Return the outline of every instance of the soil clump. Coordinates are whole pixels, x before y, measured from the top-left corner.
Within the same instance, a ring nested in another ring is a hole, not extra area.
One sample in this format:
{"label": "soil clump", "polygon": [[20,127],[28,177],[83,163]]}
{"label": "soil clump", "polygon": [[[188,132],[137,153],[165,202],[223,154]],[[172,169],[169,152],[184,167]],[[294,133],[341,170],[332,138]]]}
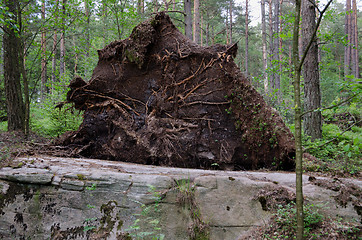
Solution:
{"label": "soil clump", "polygon": [[129,38],[111,43],[103,49],[98,51],[99,61],[88,83],[78,76],[71,82],[66,101],[74,104],[75,109],[84,110],[84,120],[78,130],[64,134],[57,142],[73,148],[73,156],[77,156],[165,166],[211,169],[244,170],[265,168],[289,170],[294,168],[294,159],[295,153],[293,136],[276,111],[265,103],[263,98],[243,75],[233,61],[237,48],[236,44],[228,46],[218,45],[203,47],[186,38],[173,24],[169,16],[164,13],[159,13],[152,18],[136,26]]}

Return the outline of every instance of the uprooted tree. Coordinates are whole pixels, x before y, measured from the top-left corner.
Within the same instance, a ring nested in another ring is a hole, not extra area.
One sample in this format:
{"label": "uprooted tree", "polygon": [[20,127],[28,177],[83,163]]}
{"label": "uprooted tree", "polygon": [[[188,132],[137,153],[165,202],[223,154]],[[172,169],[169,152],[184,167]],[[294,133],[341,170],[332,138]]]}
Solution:
{"label": "uprooted tree", "polygon": [[61,143],[71,147],[74,155],[147,164],[197,168],[214,168],[236,170],[265,168],[272,169],[293,169],[295,152],[293,136],[276,111],[265,103],[262,97],[242,74],[233,61],[238,45],[201,47],[188,39],[176,28],[166,14],[160,13],[147,21],[138,25],[128,39],[113,42],[98,52],[99,61],[88,83],[78,76],[71,82],[66,101],[74,104],[75,109],[84,110],[84,120],[77,131],[65,133],[60,140]]}

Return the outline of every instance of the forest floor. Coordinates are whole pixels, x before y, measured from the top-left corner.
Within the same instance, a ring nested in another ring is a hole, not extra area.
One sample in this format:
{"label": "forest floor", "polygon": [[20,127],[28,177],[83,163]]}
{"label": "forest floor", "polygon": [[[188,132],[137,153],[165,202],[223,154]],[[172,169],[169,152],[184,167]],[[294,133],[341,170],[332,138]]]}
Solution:
{"label": "forest floor", "polygon": [[[18,157],[38,155],[44,155],[66,157],[72,156],[72,149],[62,146],[58,146],[54,144],[54,139],[40,136],[35,133],[31,133],[26,139],[22,132],[8,132],[0,131],[0,167],[12,166],[12,160]],[[354,178],[362,180],[362,175],[360,172],[351,174],[349,171],[341,171],[336,162],[325,162],[310,155],[304,159],[304,172],[311,176],[321,176],[335,178],[333,177]],[[324,165],[324,168],[312,171],[310,171],[310,165]],[[340,165],[345,164],[342,161]]]}

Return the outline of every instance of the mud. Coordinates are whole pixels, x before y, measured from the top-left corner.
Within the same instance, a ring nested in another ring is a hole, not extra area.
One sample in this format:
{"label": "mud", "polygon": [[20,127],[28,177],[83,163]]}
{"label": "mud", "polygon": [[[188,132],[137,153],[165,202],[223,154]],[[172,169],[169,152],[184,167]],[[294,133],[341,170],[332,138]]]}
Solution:
{"label": "mud", "polygon": [[74,104],[75,109],[84,110],[84,120],[77,131],[65,133],[57,143],[72,147],[72,156],[79,156],[156,165],[209,169],[247,170],[264,168],[289,170],[294,168],[294,159],[295,153],[293,136],[276,111],[267,105],[263,98],[243,75],[233,61],[238,45],[201,47],[186,38],[173,24],[166,14],[161,13],[135,27],[129,38],[113,42],[98,52],[99,61],[90,80],[86,81],[76,76],[71,83],[67,98],[68,102]]}

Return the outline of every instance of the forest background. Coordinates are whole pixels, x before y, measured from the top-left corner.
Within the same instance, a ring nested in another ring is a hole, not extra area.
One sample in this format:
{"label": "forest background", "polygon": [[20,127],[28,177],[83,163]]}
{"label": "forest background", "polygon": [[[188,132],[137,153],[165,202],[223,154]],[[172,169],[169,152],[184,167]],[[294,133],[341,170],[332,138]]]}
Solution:
{"label": "forest background", "polygon": [[[238,44],[239,51],[234,61],[271,106],[277,109],[293,131],[294,118],[292,52],[292,32],[294,17],[294,1],[280,0],[260,0],[259,18],[251,16],[257,12],[250,7],[255,5],[257,1],[209,0],[205,1],[175,0],[152,1],[136,0],[45,0],[41,1],[23,0],[2,0],[0,7],[1,38],[0,43],[1,52],[0,65],[0,131],[15,130],[31,131],[43,136],[55,137],[69,130],[77,129],[82,120],[82,113],[74,113],[70,108],[56,109],[57,104],[65,100],[68,84],[74,76],[78,75],[85,79],[89,79],[98,60],[97,50],[114,41],[128,37],[134,27],[157,12],[167,10],[177,28],[191,39],[203,46],[218,44]],[[320,98],[320,105],[313,108],[315,113],[321,114],[321,121],[312,129],[321,128],[321,135],[317,136],[307,132],[303,137],[304,147],[317,158],[304,164],[305,170],[357,175],[361,169],[362,130],[361,125],[361,83],[359,77],[361,40],[361,12],[357,0],[334,0],[325,14],[317,33],[318,59],[318,89],[311,89],[318,93]],[[7,57],[4,53],[4,45],[10,28],[19,42],[17,50],[21,60],[17,64],[19,79],[18,88],[26,125],[8,126],[6,87],[4,72]],[[304,95],[305,111],[311,99]],[[325,3],[316,1],[316,5],[322,8]],[[303,41],[301,31],[300,46]],[[304,53],[301,46],[300,56]],[[7,149],[0,149],[5,153]]]}

